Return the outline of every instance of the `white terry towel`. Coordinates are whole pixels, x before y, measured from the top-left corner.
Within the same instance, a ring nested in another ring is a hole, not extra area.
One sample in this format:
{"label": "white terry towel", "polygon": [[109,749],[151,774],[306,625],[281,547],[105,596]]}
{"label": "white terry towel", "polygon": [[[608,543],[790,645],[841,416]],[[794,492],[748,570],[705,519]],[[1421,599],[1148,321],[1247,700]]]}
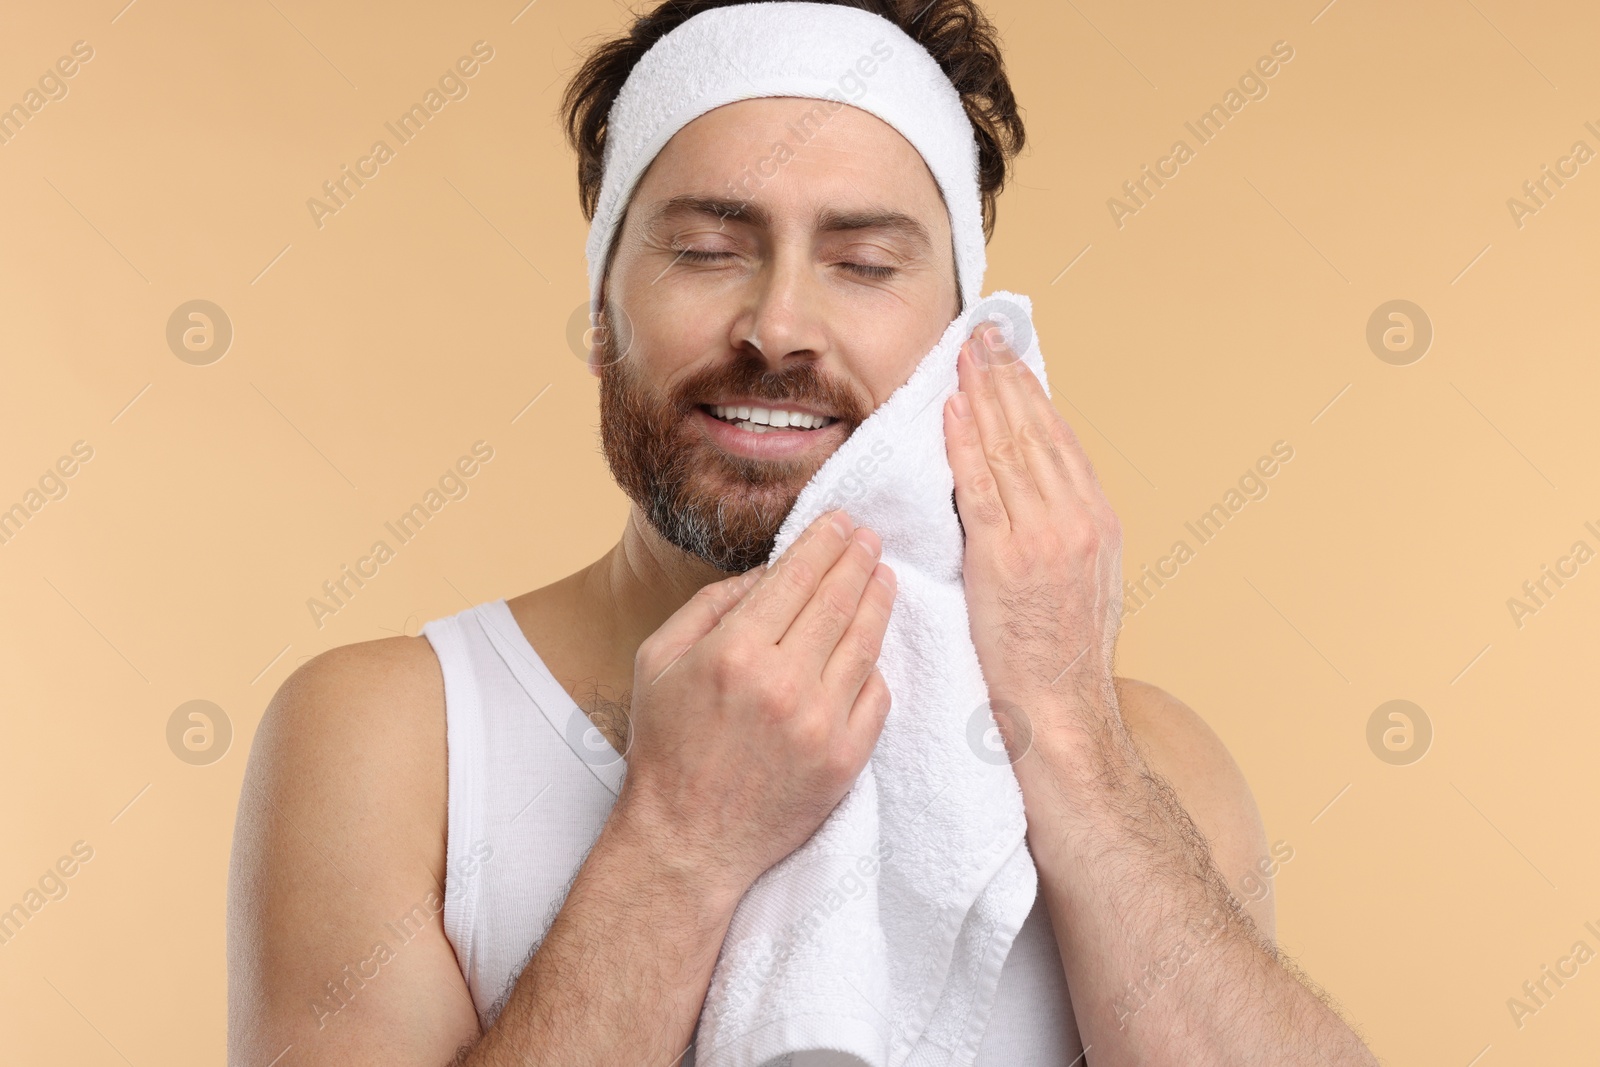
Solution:
{"label": "white terry towel", "polygon": [[1026,827],[1021,792],[995,725],[970,628],[962,578],[964,540],[952,499],[954,481],[945,446],[943,404],[958,387],[957,352],[980,320],[994,320],[1049,392],[1027,297],[999,291],[960,315],[905,382],[830,456],[802,491],[777,536],[773,561],[821,514],[838,506],[882,537],[883,560],[897,575],[897,595],[879,661],[893,702],[876,750],[854,787],[807,842],[760,877],[738,904],[704,1003],[693,1058],[698,1067],[756,1067],[778,1058],[788,1067],[955,1067],[972,1063],[986,1027],[1002,965],[1034,901],[1038,878],[1024,839]]}

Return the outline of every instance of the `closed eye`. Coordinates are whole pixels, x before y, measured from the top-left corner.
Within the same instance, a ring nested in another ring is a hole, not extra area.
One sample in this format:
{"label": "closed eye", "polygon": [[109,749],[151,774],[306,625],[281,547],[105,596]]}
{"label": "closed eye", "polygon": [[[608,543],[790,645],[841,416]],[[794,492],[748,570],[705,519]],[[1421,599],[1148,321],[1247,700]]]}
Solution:
{"label": "closed eye", "polygon": [[[882,280],[895,276],[898,272],[898,268],[849,262],[844,262],[837,265],[865,277]],[[676,249],[678,259],[699,263],[711,263],[720,261],[737,254],[732,252],[691,249]]]}
{"label": "closed eye", "polygon": [[735,254],[731,252],[719,252],[691,249],[677,249],[677,258],[694,262],[713,262]]}
{"label": "closed eye", "polygon": [[892,277],[898,273],[898,269],[894,267],[869,265],[853,263],[843,263],[839,265],[856,272],[866,277],[877,279],[886,279]]}

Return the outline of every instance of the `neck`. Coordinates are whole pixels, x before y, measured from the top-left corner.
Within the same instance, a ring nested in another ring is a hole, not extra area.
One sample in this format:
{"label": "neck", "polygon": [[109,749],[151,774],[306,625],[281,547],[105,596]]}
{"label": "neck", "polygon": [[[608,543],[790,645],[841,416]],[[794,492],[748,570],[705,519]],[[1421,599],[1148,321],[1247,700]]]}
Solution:
{"label": "neck", "polygon": [[703,587],[731,576],[665,541],[633,506],[621,538],[610,551],[582,572],[578,610],[591,617],[593,629],[601,635],[612,663],[630,665],[639,646]]}

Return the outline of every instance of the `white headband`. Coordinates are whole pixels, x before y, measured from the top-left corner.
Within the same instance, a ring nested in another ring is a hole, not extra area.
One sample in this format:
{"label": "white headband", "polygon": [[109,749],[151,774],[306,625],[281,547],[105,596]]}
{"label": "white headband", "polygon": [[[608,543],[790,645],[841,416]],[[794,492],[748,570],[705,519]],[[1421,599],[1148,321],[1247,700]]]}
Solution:
{"label": "white headband", "polygon": [[789,96],[833,101],[821,109],[830,115],[846,103],[875,115],[897,130],[923,157],[941,192],[949,212],[963,312],[977,303],[986,263],[975,136],[956,90],[930,53],[891,22],[876,14],[843,5],[782,0],[717,7],[695,15],[659,39],[636,64],[608,113],[601,188],[586,247],[592,311],[597,311],[606,256],[638,179],[674,134],[696,118],[722,105],[751,98]]}

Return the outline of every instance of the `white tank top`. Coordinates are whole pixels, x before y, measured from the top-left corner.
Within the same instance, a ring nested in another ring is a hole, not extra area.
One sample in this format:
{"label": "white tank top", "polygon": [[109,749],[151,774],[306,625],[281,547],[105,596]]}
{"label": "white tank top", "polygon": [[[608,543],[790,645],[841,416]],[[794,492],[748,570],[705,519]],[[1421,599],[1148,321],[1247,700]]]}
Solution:
{"label": "white tank top", "polygon": [[[626,764],[547,668],[502,598],[429,622],[422,629],[441,663],[447,712],[448,778],[447,864],[443,924],[482,1024],[487,1028],[564,902],[567,889],[596,840],[616,799]],[[1061,1067],[1077,1063],[1082,1050],[1049,917],[1040,892],[1004,963],[988,1028],[973,1060],[952,1049],[948,1067],[969,1063],[983,1067]],[[693,1050],[680,1062],[693,1067]]]}

